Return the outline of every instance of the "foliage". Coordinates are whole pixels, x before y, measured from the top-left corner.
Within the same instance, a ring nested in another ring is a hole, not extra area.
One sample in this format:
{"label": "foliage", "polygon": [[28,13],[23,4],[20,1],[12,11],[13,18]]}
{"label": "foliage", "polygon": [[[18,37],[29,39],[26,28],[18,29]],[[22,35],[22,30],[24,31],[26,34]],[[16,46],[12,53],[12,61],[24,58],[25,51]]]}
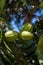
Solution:
{"label": "foliage", "polygon": [[[39,55],[41,57],[42,56],[43,57],[42,55],[43,53],[40,52],[40,55],[39,53],[37,49],[38,48],[38,44],[42,43],[43,44],[43,42],[42,42],[40,41],[42,40],[43,41],[43,36],[42,36],[42,39],[40,39],[39,39],[41,36],[42,35],[43,35],[43,15],[42,11],[43,13],[43,1],[41,0],[0,0],[0,65],[37,65],[43,65],[43,64],[43,63],[42,64],[41,64],[41,63],[42,61],[43,62],[43,61],[42,58],[40,61]],[[27,24],[25,23],[29,23],[33,25],[31,26],[34,28],[30,28],[33,30],[31,31],[30,32],[31,33],[35,36],[34,37],[32,40],[28,40],[27,42],[27,40],[23,40],[20,36],[20,33],[22,33],[22,31],[21,31],[23,27],[25,25],[26,25],[26,26],[26,27],[24,27],[25,28],[27,29],[24,31],[28,31],[29,33],[29,31],[27,28]],[[13,41],[9,42],[11,41],[8,41],[5,35],[6,32],[10,31],[11,30],[16,33],[17,31],[19,33],[18,35],[18,39],[14,40],[13,38],[9,40],[11,40],[13,39]],[[37,11],[38,11],[38,15],[37,15]],[[42,50],[43,52],[43,48],[42,46]],[[41,15],[39,15],[40,14],[41,12]],[[36,53],[37,51],[38,53]]]}

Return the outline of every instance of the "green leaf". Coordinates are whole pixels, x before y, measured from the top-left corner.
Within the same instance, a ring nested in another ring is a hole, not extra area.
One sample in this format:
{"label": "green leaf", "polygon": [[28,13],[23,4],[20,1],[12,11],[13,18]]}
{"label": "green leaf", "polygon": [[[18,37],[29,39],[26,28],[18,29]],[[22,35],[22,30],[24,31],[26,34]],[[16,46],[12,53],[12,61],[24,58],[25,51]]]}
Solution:
{"label": "green leaf", "polygon": [[[43,62],[42,62],[43,60],[43,34],[42,34],[39,39],[38,45],[36,51],[37,57],[38,55],[39,62],[41,63],[43,63]],[[40,60],[42,60],[41,62]]]}
{"label": "green leaf", "polygon": [[43,8],[43,2],[41,2],[40,5],[41,8]]}
{"label": "green leaf", "polygon": [[2,40],[2,30],[0,28],[0,43]]}
{"label": "green leaf", "polygon": [[7,0],[0,0],[0,14],[1,14],[5,5],[6,1]]}
{"label": "green leaf", "polygon": [[0,59],[0,65],[4,65],[4,64]]}
{"label": "green leaf", "polygon": [[6,48],[7,49],[11,52],[12,52],[12,51],[6,43],[7,42],[3,41]]}
{"label": "green leaf", "polygon": [[21,0],[21,2],[23,2],[26,6],[28,9],[28,5],[26,0]]}

